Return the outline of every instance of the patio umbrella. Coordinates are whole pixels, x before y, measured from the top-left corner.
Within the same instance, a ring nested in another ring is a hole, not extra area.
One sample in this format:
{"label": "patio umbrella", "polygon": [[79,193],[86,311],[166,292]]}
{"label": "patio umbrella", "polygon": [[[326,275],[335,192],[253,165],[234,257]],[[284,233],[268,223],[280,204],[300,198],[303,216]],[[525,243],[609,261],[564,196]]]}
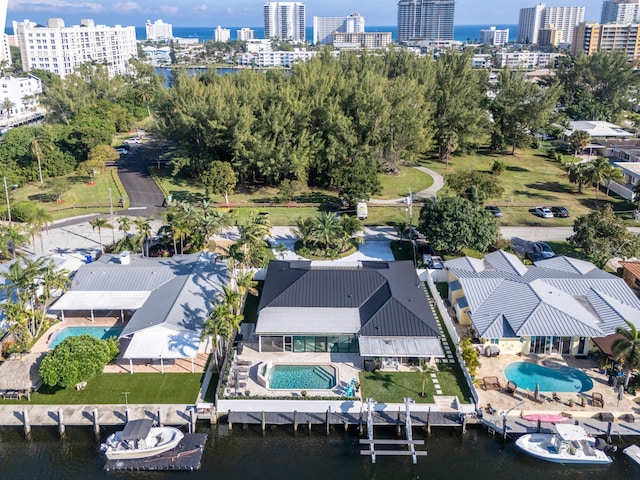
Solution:
{"label": "patio umbrella", "polygon": [[534,392],[534,399],[537,403],[539,401],[540,393],[539,388],[539,384],[536,384]]}

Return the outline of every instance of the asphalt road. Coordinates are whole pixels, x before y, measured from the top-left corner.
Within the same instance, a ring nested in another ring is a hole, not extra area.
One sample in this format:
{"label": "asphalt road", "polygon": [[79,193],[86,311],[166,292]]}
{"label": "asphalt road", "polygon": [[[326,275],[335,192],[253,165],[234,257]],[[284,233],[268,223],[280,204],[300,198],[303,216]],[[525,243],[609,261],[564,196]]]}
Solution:
{"label": "asphalt road", "polygon": [[161,149],[156,142],[151,140],[141,144],[132,144],[128,155],[122,156],[118,168],[118,174],[130,200],[130,208],[128,212],[121,212],[133,215],[147,216],[156,215],[163,211],[164,195],[149,174],[147,169],[152,162],[157,159]]}

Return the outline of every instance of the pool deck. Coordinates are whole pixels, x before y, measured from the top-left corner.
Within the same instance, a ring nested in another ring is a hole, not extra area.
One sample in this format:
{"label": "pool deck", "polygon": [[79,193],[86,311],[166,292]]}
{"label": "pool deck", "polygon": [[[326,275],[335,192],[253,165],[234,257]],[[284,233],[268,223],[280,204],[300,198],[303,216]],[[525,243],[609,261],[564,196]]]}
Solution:
{"label": "pool deck", "polygon": [[[274,353],[260,352],[250,346],[245,345],[239,358],[252,363],[244,374],[242,380],[247,386],[237,388],[233,387],[227,387],[226,394],[232,396],[238,393],[243,393],[248,390],[252,396],[279,397],[301,397],[301,390],[271,389],[265,388],[257,382],[258,364],[270,361],[274,364],[301,365],[331,365],[336,368],[337,386],[330,390],[306,390],[309,397],[317,396],[342,398],[345,389],[350,383],[352,379],[358,380],[362,365],[361,357],[357,354],[341,353],[327,353],[323,352],[313,353],[303,353],[281,352]],[[234,374],[233,370],[230,376]]]}
{"label": "pool deck", "polygon": [[[636,418],[640,417],[640,398],[626,393],[622,400],[618,401],[617,389],[608,385],[608,376],[599,372],[597,366],[592,360],[578,359],[569,355],[536,355],[532,354],[522,356],[502,354],[494,357],[480,357],[481,366],[478,370],[476,376],[481,385],[483,377],[497,377],[502,388],[498,390],[484,390],[480,385],[476,388],[480,399],[479,406],[486,410],[488,404],[498,412],[506,412],[513,408],[512,414],[521,414],[544,413],[565,414],[577,418],[590,418],[595,417],[602,413],[611,413],[617,418],[625,414],[633,414]],[[535,401],[533,392],[518,388],[514,394],[507,393],[504,388],[508,381],[504,374],[506,366],[515,362],[530,362],[549,367],[567,366],[578,369],[590,377],[593,382],[593,389],[587,392],[580,393],[558,392],[559,401],[554,400],[551,392],[540,392],[539,401]],[[592,396],[594,392],[602,393],[604,407],[597,407],[592,405]],[[584,398],[585,407],[581,405]],[[574,403],[570,407],[570,400]]]}

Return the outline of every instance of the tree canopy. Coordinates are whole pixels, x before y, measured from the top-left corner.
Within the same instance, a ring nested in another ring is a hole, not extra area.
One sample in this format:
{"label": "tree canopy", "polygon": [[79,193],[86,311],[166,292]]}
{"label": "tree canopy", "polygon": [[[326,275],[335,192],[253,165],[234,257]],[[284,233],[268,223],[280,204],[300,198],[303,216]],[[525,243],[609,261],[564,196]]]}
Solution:
{"label": "tree canopy", "polygon": [[54,387],[68,388],[81,382],[89,380],[101,374],[105,366],[117,356],[119,352],[116,339],[101,340],[89,335],[81,335],[66,338],[42,359],[39,371],[40,377],[45,384]]}
{"label": "tree canopy", "polygon": [[499,227],[497,222],[490,212],[461,197],[446,197],[434,202],[427,202],[421,209],[418,229],[433,243],[436,249],[459,254],[465,248],[469,248],[484,252],[495,242],[499,235]]}
{"label": "tree canopy", "polygon": [[629,232],[623,220],[616,216],[610,204],[606,204],[603,209],[595,211],[575,219],[573,229],[574,234],[568,239],[570,243],[583,249],[584,251],[599,268],[603,268],[612,257],[633,257],[640,254],[640,238],[636,234]]}

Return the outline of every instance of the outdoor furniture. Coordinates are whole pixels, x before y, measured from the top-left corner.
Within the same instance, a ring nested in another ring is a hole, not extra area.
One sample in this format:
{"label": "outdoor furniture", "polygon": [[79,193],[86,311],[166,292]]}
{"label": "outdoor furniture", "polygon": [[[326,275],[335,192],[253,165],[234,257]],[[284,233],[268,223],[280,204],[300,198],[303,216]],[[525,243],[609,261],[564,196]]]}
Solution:
{"label": "outdoor furniture", "polygon": [[250,367],[252,364],[253,363],[249,360],[245,360],[238,358],[236,358],[236,365],[241,366]]}
{"label": "outdoor furniture", "polygon": [[505,388],[505,392],[509,394],[514,395],[516,392],[517,388],[517,384],[509,380]]}
{"label": "outdoor furniture", "polygon": [[614,420],[614,415],[611,413],[600,412],[599,417],[600,421],[605,422],[613,422]]}
{"label": "outdoor furniture", "polygon": [[634,423],[635,421],[635,416],[632,414],[624,414],[619,417],[619,420],[629,423]]}
{"label": "outdoor furniture", "polygon": [[483,377],[482,382],[483,380],[483,386],[484,390],[500,390],[501,386],[499,381],[497,377],[493,376],[494,377]]}
{"label": "outdoor furniture", "polygon": [[247,367],[236,367],[236,371],[239,373],[247,373],[249,372],[249,368]]}
{"label": "outdoor furniture", "polygon": [[602,408],[604,407],[604,403],[603,398],[601,393],[594,392],[593,394],[592,392],[592,404],[594,407],[598,407]]}
{"label": "outdoor furniture", "polygon": [[560,402],[560,398],[556,392],[553,392],[552,395],[553,400],[557,403]]}

